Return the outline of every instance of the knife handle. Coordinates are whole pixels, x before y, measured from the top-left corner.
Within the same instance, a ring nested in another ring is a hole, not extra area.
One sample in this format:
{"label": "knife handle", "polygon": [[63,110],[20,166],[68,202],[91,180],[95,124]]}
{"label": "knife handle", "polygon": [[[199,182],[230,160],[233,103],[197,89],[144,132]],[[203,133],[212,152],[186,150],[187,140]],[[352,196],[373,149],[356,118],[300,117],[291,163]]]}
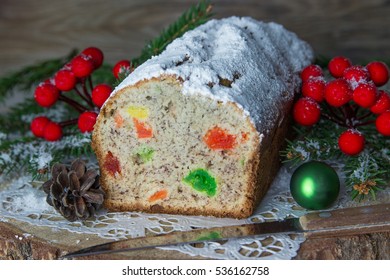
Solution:
{"label": "knife handle", "polygon": [[305,236],[309,238],[328,237],[361,234],[377,232],[390,231],[390,203],[386,204],[379,204],[375,205],[341,209],[319,212],[315,212],[309,213],[301,217],[299,220],[302,227],[305,231]]}

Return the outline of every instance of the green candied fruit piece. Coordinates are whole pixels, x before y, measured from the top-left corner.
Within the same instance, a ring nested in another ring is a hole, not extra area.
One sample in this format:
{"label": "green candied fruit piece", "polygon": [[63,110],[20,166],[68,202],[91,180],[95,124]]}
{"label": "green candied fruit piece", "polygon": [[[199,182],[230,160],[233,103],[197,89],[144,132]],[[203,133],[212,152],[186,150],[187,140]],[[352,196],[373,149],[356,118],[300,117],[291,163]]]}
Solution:
{"label": "green candied fruit piece", "polygon": [[149,147],[142,147],[136,154],[137,159],[138,159],[143,163],[145,163],[151,160],[153,157],[155,150]]}
{"label": "green candied fruit piece", "polygon": [[215,178],[210,175],[206,170],[202,169],[198,169],[191,171],[183,180],[183,181],[191,186],[191,187],[200,192],[205,192],[208,196],[213,197],[216,193],[217,188],[217,184]]}
{"label": "green candied fruit piece", "polygon": [[205,241],[218,239],[222,238],[221,234],[219,232],[213,231],[214,232],[210,232],[208,235],[202,236],[201,236],[196,240],[199,241]]}

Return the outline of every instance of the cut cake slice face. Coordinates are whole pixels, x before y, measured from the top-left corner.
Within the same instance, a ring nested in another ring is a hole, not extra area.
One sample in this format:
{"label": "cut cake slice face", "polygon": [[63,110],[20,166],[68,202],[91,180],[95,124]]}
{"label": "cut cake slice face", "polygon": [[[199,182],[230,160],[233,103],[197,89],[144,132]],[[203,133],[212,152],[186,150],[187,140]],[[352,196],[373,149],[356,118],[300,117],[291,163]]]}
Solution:
{"label": "cut cake slice face", "polygon": [[101,182],[107,194],[105,204],[108,209],[119,210],[242,218],[249,216],[266,192],[278,169],[280,148],[284,141],[293,99],[300,86],[299,72],[313,60],[313,52],[309,45],[278,24],[261,22],[248,18],[233,17],[220,20],[211,20],[172,42],[163,53],[150,59],[135,69],[114,91],[100,111],[93,133],[93,147],[97,155],[101,172]]}
{"label": "cut cake slice face", "polygon": [[110,209],[183,214],[240,217],[248,216],[253,211],[258,166],[260,137],[249,118],[244,116],[242,110],[233,103],[224,103],[199,95],[186,96],[181,93],[182,85],[175,77],[163,77],[144,82],[125,88],[107,103],[101,113],[102,119],[97,125],[98,134],[94,134],[94,146],[101,168],[101,180],[107,195],[106,206]]}

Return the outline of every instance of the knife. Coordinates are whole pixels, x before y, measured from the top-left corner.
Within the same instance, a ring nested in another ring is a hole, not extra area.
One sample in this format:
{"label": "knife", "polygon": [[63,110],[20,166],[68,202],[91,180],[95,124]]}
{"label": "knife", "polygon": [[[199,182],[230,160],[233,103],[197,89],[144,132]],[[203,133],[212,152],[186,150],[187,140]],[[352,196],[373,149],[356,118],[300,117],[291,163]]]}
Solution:
{"label": "knife", "polygon": [[186,244],[195,244],[207,241],[218,241],[263,235],[281,233],[289,234],[298,233],[303,233],[306,238],[332,237],[386,231],[390,231],[390,203],[385,204],[381,204],[325,211],[311,212],[299,218],[290,218],[286,220],[229,226],[173,232],[174,233],[134,238],[111,242],[86,248],[63,256],[62,258],[75,258],[84,256],[140,250]]}

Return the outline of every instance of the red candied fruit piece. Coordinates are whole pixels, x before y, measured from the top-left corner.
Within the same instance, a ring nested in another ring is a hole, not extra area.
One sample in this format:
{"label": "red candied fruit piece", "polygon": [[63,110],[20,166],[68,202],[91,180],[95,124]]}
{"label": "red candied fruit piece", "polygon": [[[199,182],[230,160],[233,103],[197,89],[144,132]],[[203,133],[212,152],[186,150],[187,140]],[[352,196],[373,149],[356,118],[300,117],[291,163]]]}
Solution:
{"label": "red candied fruit piece", "polygon": [[133,117],[133,121],[137,135],[137,136],[139,139],[152,138],[153,136],[153,130],[151,126],[151,125],[146,122],[139,121],[138,119],[134,118]]}
{"label": "red candied fruit piece", "polygon": [[228,133],[227,130],[221,128],[217,126],[215,126],[215,127],[209,130],[206,134],[203,139],[205,143],[210,149],[215,150],[226,150],[233,149],[236,145],[236,136]]}
{"label": "red candied fruit piece", "polygon": [[115,176],[116,172],[117,173],[121,174],[121,168],[120,163],[117,157],[113,155],[111,151],[108,151],[108,152],[105,157],[103,166],[111,176]]}

